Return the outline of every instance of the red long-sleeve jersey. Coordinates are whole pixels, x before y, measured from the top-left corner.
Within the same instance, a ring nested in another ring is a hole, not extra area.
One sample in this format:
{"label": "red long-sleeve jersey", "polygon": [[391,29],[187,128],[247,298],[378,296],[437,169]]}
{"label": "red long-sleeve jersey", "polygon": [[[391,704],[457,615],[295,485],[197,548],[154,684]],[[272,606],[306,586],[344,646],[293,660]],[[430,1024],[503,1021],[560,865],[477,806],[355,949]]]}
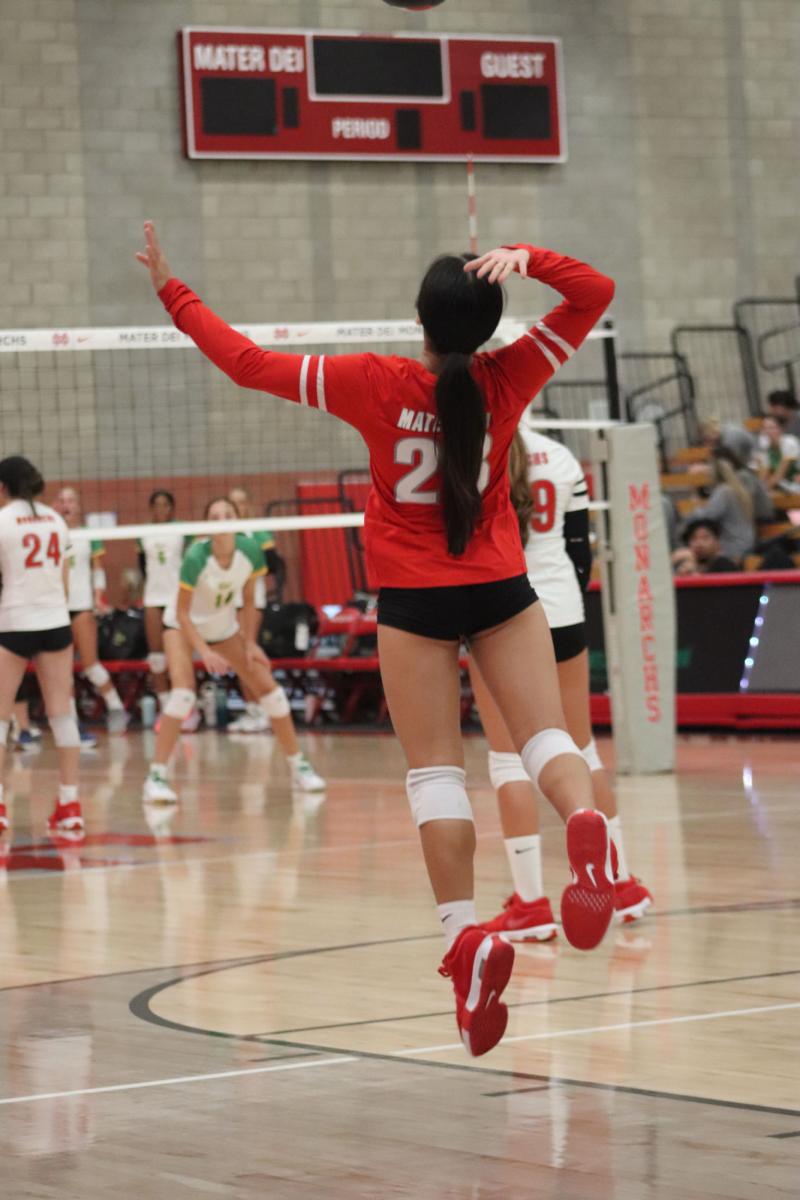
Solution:
{"label": "red long-sleeve jersey", "polygon": [[484,511],[464,555],[449,555],[440,500],[435,440],[435,378],[418,360],[367,353],[334,356],[289,354],[264,350],[231,328],[205,306],[187,286],[172,278],[158,294],[178,328],[190,336],[202,352],[239,386],[259,390],[330,413],[359,429],[369,449],[373,485],[365,515],[365,540],[370,578],[378,586],[409,587],[451,586],[506,579],[526,572],[517,519],[510,501],[507,465],[511,441],[525,407],[583,341],[613,298],[614,282],[583,263],[548,250],[524,246],[530,253],[527,274],[560,291],[565,301],[512,345],[474,357],[472,372],[485,398],[488,423],[480,481]]}

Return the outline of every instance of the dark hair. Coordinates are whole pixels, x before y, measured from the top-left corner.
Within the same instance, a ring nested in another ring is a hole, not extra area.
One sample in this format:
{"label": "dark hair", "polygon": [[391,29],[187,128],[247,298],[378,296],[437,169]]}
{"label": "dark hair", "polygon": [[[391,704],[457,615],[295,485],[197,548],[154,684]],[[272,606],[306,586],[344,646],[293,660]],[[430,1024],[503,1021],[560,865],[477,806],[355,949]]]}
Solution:
{"label": "dark hair", "polygon": [[12,499],[22,499],[29,503],[35,516],[34,499],[44,491],[44,481],[42,476],[35,466],[22,456],[12,456],[0,461],[0,481]]}
{"label": "dark hair", "polygon": [[442,482],[442,505],[449,553],[458,556],[464,553],[481,512],[481,499],[477,486],[483,458],[483,446],[486,433],[485,399],[472,374],[467,359],[494,334],[502,313],[505,296],[501,285],[477,278],[477,272],[465,272],[464,266],[474,255],[445,255],[436,259],[427,270],[420,287],[416,307],[431,349],[445,360],[435,386],[437,455]]}
{"label": "dark hair", "polygon": [[697,518],[688,524],[682,534],[682,540],[686,546],[695,532],[699,529],[703,528],[707,530],[718,540],[722,531],[719,522],[710,518]]}
{"label": "dark hair", "polygon": [[535,507],[528,477],[528,453],[526,444],[518,429],[512,441],[509,456],[510,495],[518,519],[523,548],[527,546],[530,533],[530,527]]}
{"label": "dark hair", "polygon": [[798,408],[798,402],[793,392],[786,390],[776,390],[768,394],[767,400],[769,405],[779,405],[794,410]]}
{"label": "dark hair", "polygon": [[151,494],[147,506],[152,507],[156,500],[160,497],[165,497],[173,509],[175,508],[175,500],[173,494],[164,489],[158,489]]}
{"label": "dark hair", "polygon": [[233,507],[237,517],[240,516],[239,510],[237,506],[228,496],[220,495],[209,500],[206,505],[204,511],[204,520],[208,519],[210,510],[213,505],[219,502],[224,502],[229,504]]}

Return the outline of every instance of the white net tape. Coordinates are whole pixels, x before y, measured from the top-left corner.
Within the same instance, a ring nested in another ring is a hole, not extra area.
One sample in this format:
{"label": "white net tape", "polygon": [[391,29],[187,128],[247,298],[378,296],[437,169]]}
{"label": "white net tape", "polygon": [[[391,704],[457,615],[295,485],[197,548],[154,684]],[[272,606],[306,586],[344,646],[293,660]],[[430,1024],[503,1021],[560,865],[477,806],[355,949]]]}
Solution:
{"label": "white net tape", "polygon": [[[0,353],[16,353],[54,351],[81,352],[102,350],[190,348],[194,345],[191,339],[171,325],[136,327],[105,327],[56,330],[50,329],[0,330]],[[275,325],[260,324],[236,325],[232,327],[260,346],[293,349],[309,345],[422,342],[422,328],[413,321],[388,320],[384,321],[339,322]],[[495,339],[509,343],[524,335],[539,318],[510,317],[500,320]],[[587,341],[616,337],[615,329],[599,327],[589,333]]]}

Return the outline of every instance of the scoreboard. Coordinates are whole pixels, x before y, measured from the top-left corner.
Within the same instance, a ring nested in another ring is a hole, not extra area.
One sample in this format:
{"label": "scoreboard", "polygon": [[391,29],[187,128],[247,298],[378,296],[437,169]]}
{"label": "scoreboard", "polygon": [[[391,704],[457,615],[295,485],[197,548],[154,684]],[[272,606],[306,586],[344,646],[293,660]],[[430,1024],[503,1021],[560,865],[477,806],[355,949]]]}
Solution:
{"label": "scoreboard", "polygon": [[476,161],[564,162],[567,156],[561,45],[555,38],[424,35],[414,33],[370,34],[335,31],[185,27],[178,36],[185,122],[185,148],[189,158],[399,160],[459,161],[471,154]]}

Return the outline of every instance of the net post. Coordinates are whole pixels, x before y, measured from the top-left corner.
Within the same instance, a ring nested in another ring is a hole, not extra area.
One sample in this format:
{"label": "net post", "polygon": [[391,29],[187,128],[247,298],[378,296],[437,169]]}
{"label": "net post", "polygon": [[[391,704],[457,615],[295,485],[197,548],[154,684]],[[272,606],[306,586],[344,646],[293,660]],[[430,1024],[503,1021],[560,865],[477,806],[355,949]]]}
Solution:
{"label": "net post", "polygon": [[595,522],[601,577],[601,602],[617,771],[620,775],[651,774],[674,770],[675,756],[676,628],[675,601],[652,424],[625,424],[598,431],[592,438],[592,453],[598,490],[609,505]]}
{"label": "net post", "polygon": [[[622,420],[622,415],[615,338],[612,332],[603,338],[603,348],[606,382],[609,406],[609,417],[613,420]],[[614,327],[612,320],[605,320],[602,327],[609,331],[613,331]],[[627,412],[624,419],[627,419]]]}

